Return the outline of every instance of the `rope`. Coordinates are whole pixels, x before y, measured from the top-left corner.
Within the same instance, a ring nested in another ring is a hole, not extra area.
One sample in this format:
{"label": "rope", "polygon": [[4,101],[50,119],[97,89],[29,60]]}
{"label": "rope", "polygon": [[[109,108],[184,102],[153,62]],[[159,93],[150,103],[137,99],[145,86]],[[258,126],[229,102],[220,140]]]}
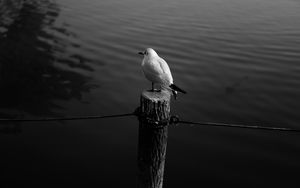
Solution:
{"label": "rope", "polygon": [[224,127],[237,128],[254,129],[264,130],[273,131],[279,131],[296,132],[300,132],[300,129],[296,129],[280,127],[270,127],[255,125],[234,124],[225,123],[207,122],[197,122],[189,121],[179,120],[178,116],[171,116],[170,121],[171,124],[175,124],[175,125],[179,123],[194,125],[212,126],[219,127]]}
{"label": "rope", "polygon": [[157,128],[158,127],[163,127],[169,124],[175,124],[175,125],[179,123],[185,124],[196,125],[211,126],[220,127],[241,128],[250,129],[255,129],[273,131],[279,131],[296,132],[300,132],[300,129],[296,129],[280,127],[270,127],[255,125],[233,124],[226,123],[206,122],[199,122],[180,120],[178,116],[171,116],[168,123],[164,121],[162,122],[150,121],[144,117],[140,114],[139,108],[137,108],[133,113],[129,113],[110,115],[106,115],[98,116],[100,115],[92,116],[81,116],[59,117],[47,117],[43,118],[27,119],[10,119],[6,118],[2,119],[0,117],[0,123],[3,122],[31,122],[52,121],[58,121],[83,120],[98,119],[111,118],[122,117],[131,116],[135,116],[139,117],[140,120],[148,122],[150,124],[155,124]]}
{"label": "rope", "polygon": [[128,113],[112,115],[94,116],[79,116],[61,117],[47,117],[43,118],[27,119],[0,119],[0,122],[32,122],[49,121],[62,121],[69,120],[81,120],[98,119],[109,118],[122,117],[136,115],[135,112],[133,113]]}

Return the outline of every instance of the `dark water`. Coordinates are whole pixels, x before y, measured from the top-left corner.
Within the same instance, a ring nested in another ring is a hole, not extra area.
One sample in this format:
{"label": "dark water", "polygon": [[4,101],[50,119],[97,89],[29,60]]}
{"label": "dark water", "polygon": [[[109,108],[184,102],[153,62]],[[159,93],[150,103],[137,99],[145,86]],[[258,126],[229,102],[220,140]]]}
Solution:
{"label": "dark water", "polygon": [[[176,0],[150,1],[142,0],[105,1],[91,0],[87,1],[71,0],[54,1],[50,0],[0,0],[0,117],[5,118],[33,118],[55,116],[101,115],[132,112],[139,104],[139,96],[142,90],[150,87],[150,83],[144,79],[140,66],[141,58],[136,53],[147,47],[152,47],[169,63],[176,83],[189,92],[186,96],[179,96],[179,101],[172,101],[172,114],[177,114],[185,120],[256,124],[294,128],[300,129],[300,31],[300,3],[296,0],[190,0],[182,1]],[[132,187],[136,186],[138,125],[135,117],[113,119],[63,122],[0,124],[1,171],[0,187],[22,187],[26,185],[41,187],[67,187],[77,185],[115,187],[119,186]],[[296,133],[287,133],[182,125],[169,129],[169,135],[164,187],[210,187],[214,185],[237,187],[299,187],[298,177],[300,172],[300,135]]]}

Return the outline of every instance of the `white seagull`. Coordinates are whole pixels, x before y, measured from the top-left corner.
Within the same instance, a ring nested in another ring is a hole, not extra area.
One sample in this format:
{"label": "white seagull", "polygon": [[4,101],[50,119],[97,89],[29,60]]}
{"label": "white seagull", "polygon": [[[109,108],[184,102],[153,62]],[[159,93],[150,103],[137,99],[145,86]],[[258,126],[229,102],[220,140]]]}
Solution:
{"label": "white seagull", "polygon": [[161,88],[164,88],[172,90],[175,99],[176,99],[177,91],[184,93],[186,93],[187,92],[183,90],[178,87],[178,86],[174,85],[172,75],[168,65],[166,61],[160,57],[158,55],[152,48],[147,48],[144,52],[140,52],[138,53],[144,56],[142,63],[142,69],[145,76],[148,80],[152,82],[152,87],[151,92],[155,91],[154,88],[154,83],[159,84]]}

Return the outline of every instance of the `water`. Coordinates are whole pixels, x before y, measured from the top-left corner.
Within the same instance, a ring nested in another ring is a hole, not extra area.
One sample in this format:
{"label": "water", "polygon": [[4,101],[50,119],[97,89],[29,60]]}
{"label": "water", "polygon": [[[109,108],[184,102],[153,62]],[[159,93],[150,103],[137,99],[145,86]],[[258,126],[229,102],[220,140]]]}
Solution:
{"label": "water", "polygon": [[[141,58],[137,53],[147,47],[152,47],[169,63],[176,84],[188,91],[188,95],[180,95],[178,100],[172,102],[172,114],[178,114],[180,118],[186,120],[252,124],[286,127],[299,129],[300,115],[300,64],[300,23],[299,2],[294,0],[226,0],[148,1],[126,0],[120,1],[38,0],[0,0],[0,116],[7,118],[32,118],[56,116],[99,115],[125,113],[133,111],[139,104],[139,96],[142,90],[150,87],[150,83],[144,78],[140,68]],[[1,186],[6,187],[14,187],[27,185],[41,187],[62,187],[78,185],[93,185],[111,187],[136,185],[136,166],[138,131],[138,123],[134,117],[99,120],[37,123],[2,124],[0,128],[1,165]],[[300,139],[299,134],[183,125],[170,128],[167,152],[164,186],[171,187],[227,185],[233,187],[261,187],[272,186],[297,187],[299,170]]]}

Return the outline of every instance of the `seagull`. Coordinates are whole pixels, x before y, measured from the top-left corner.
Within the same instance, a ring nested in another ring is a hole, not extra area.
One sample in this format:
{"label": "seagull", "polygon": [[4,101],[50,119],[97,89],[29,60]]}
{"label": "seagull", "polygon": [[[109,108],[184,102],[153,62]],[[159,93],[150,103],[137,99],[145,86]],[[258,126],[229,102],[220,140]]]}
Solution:
{"label": "seagull", "polygon": [[147,48],[144,52],[140,52],[137,54],[143,55],[142,68],[143,72],[145,76],[152,84],[152,88],[150,91],[154,92],[155,91],[161,91],[159,90],[155,90],[154,88],[154,84],[159,84],[161,88],[165,88],[171,90],[176,100],[177,92],[178,91],[185,94],[187,92],[182,89],[181,89],[173,83],[173,78],[170,70],[168,65],[166,61],[160,57],[158,55],[152,48]]}

